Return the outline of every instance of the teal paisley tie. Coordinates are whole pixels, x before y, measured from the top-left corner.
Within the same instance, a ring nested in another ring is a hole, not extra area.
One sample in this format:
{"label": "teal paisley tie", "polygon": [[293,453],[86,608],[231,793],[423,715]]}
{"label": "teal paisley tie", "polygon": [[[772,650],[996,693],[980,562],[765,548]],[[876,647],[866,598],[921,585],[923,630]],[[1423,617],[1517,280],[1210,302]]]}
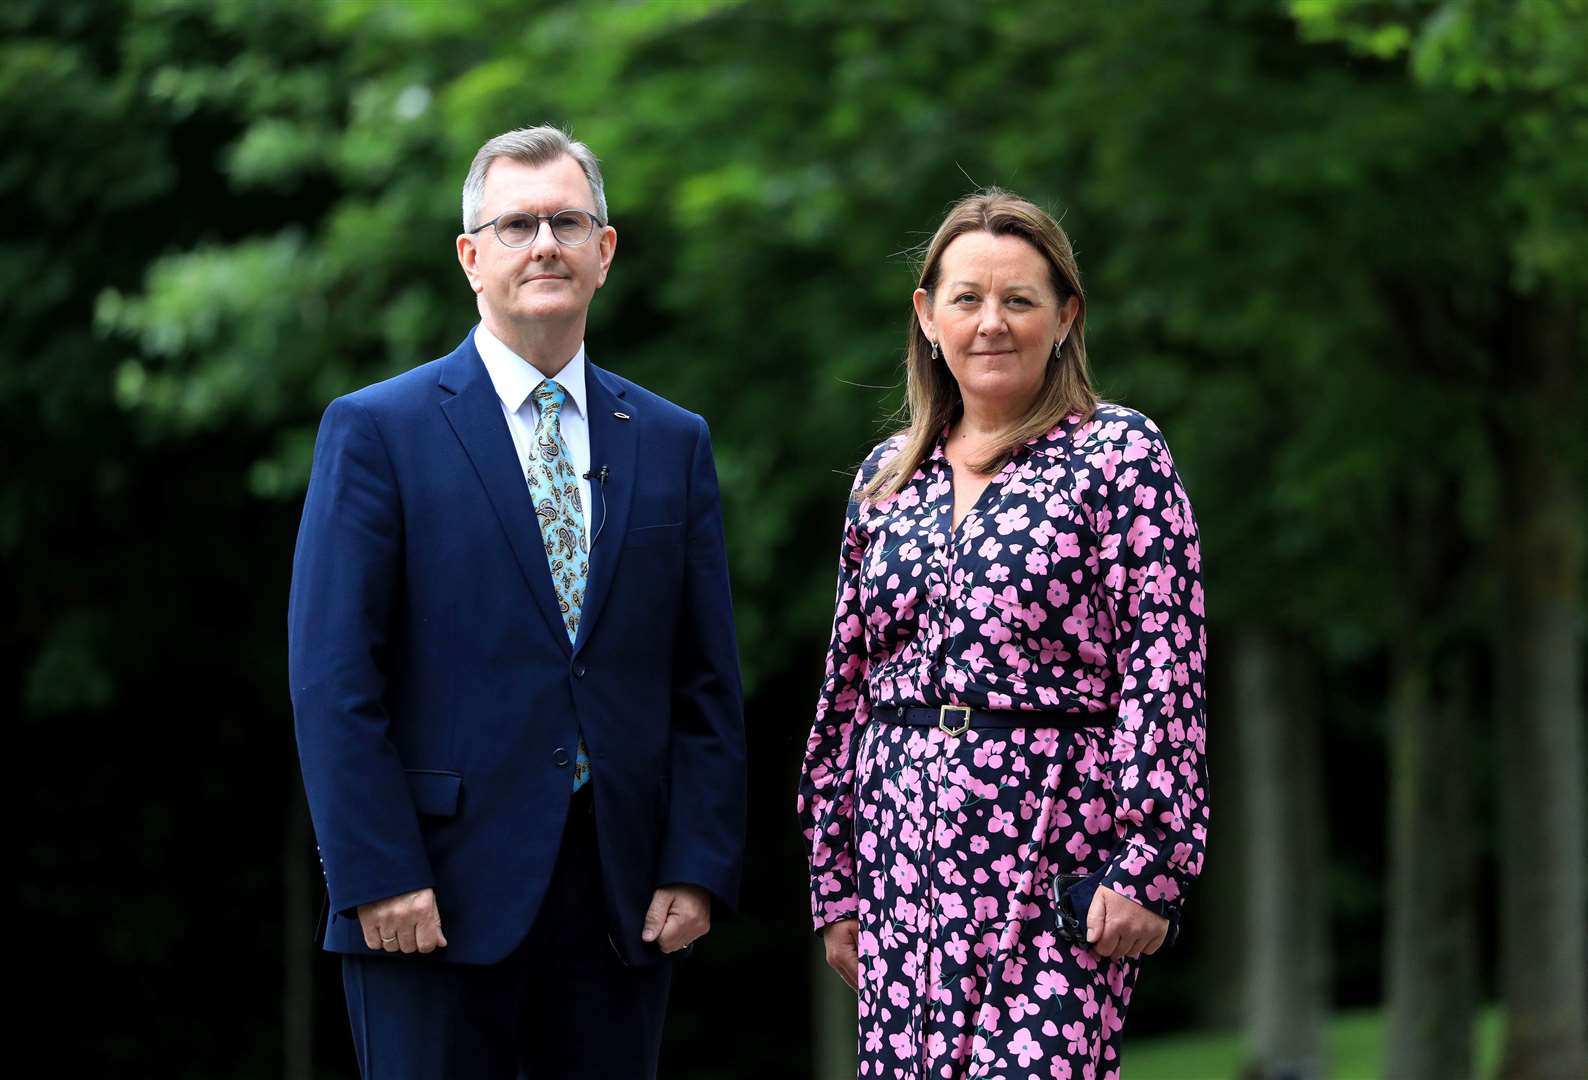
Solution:
{"label": "teal paisley tie", "polygon": [[[570,641],[576,640],[588,572],[588,553],[579,482],[560,431],[560,414],[567,394],[556,381],[544,380],[531,392],[539,410],[527,473],[527,479],[561,613]],[[580,734],[574,766],[573,790],[577,790],[590,780],[590,757]]]}

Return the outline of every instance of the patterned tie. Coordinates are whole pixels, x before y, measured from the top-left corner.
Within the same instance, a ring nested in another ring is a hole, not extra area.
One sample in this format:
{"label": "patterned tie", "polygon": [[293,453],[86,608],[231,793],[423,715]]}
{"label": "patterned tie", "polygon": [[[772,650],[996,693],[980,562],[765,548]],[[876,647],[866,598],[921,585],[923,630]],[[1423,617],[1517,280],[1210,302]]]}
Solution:
{"label": "patterned tie", "polygon": [[[588,553],[579,482],[560,431],[560,414],[567,394],[556,381],[544,380],[531,392],[539,410],[527,478],[562,616],[571,642],[576,639],[588,571]],[[590,759],[580,733],[574,767],[573,790],[578,791],[590,778]]]}

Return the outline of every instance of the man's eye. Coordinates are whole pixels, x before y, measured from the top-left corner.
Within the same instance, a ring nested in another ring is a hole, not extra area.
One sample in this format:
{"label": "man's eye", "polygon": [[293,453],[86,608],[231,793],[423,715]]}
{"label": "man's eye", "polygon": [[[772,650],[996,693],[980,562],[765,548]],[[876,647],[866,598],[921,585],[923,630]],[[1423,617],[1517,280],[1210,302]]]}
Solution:
{"label": "man's eye", "polygon": [[527,232],[529,224],[528,219],[521,217],[504,218],[499,224],[500,228],[509,233],[520,233]]}

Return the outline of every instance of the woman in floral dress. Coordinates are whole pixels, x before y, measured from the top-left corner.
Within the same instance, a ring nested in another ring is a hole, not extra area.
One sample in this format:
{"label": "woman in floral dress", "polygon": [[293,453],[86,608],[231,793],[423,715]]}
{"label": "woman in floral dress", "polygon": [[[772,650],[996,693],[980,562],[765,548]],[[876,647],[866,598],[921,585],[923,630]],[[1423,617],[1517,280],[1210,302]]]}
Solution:
{"label": "woman in floral dress", "polygon": [[832,964],[859,995],[859,1076],[1107,1079],[1119,1076],[1121,1031],[1141,958],[1173,938],[1186,888],[1202,867],[1208,815],[1204,717],[1205,639],[1198,533],[1188,498],[1158,427],[1136,410],[1098,402],[1090,385],[1083,337],[1085,301],[1070,243],[1052,217],[1027,201],[992,188],[957,203],[929,243],[914,303],[907,357],[910,426],[871,451],[855,479],[841,544],[839,586],[828,661],[801,777],[798,808],[809,845],[813,919]]}

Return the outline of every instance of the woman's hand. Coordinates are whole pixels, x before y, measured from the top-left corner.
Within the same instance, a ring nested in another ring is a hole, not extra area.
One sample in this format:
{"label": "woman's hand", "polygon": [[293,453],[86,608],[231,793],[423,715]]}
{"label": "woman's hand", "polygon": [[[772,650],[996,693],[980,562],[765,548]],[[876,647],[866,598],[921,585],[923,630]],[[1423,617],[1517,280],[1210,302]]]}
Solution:
{"label": "woman's hand", "polygon": [[1137,957],[1155,953],[1165,939],[1169,926],[1168,920],[1103,885],[1096,890],[1087,914],[1087,941],[1098,955],[1112,958]]}
{"label": "woman's hand", "polygon": [[847,985],[858,993],[858,919],[845,919],[827,925],[822,931],[826,954],[826,961],[840,976]]}

